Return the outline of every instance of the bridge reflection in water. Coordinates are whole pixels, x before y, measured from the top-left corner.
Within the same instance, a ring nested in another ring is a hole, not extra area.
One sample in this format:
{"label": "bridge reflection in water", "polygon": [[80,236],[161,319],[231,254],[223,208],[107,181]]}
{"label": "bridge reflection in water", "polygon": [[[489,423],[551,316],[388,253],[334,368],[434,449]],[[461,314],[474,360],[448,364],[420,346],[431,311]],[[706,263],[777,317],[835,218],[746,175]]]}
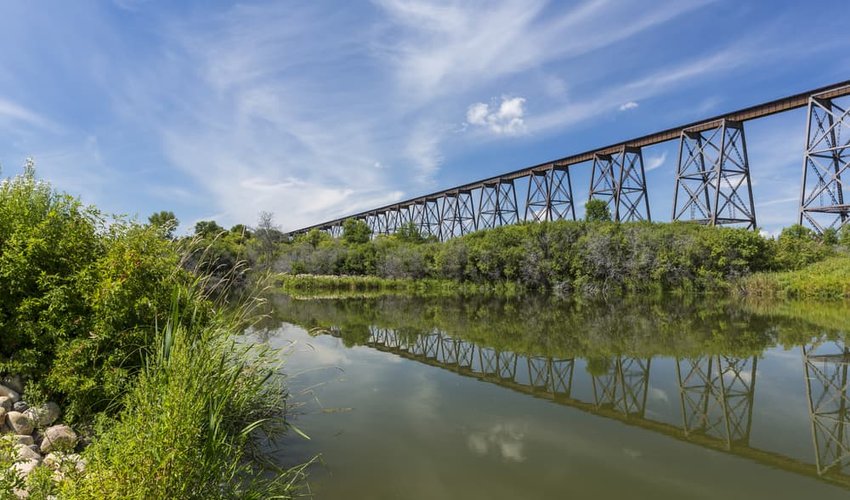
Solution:
{"label": "bridge reflection in water", "polygon": [[[848,368],[850,364],[850,349],[842,342],[817,341],[801,348],[811,421],[814,450],[813,461],[801,460],[752,446],[750,442],[759,356],[743,357],[709,355],[674,359],[681,414],[681,426],[651,418],[646,414],[652,358],[622,356],[584,360],[585,370],[576,370],[577,359],[517,354],[453,337],[436,329],[421,334],[370,325],[368,338],[364,344],[371,348],[487,382],[631,425],[661,433],[694,444],[738,455],[777,468],[814,477],[849,488],[850,442],[848,411]],[[580,384],[591,387],[592,399],[575,397],[573,388]],[[337,326],[328,330],[332,336],[343,337],[343,333]]]}

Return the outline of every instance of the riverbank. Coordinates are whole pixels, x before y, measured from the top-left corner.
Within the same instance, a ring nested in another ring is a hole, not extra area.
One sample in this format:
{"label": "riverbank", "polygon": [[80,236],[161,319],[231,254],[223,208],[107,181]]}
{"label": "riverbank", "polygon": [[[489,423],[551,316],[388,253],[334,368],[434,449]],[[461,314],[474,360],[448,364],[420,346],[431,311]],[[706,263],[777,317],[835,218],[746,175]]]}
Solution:
{"label": "riverbank", "polygon": [[[207,252],[173,242],[162,227],[113,218],[36,178],[31,164],[23,175],[0,182],[0,297],[0,378],[18,374],[19,390],[36,413],[30,414],[20,405],[0,418],[5,447],[0,452],[0,497],[91,499],[144,498],[290,498],[300,485],[300,471],[271,470],[257,451],[259,443],[286,430],[285,393],[278,356],[261,345],[244,345],[237,340],[252,319],[253,302],[230,302],[227,277],[198,271]],[[80,454],[66,474],[57,474],[43,449],[54,422],[39,419],[41,408],[61,408],[62,422],[78,436],[68,440],[68,451]]]}

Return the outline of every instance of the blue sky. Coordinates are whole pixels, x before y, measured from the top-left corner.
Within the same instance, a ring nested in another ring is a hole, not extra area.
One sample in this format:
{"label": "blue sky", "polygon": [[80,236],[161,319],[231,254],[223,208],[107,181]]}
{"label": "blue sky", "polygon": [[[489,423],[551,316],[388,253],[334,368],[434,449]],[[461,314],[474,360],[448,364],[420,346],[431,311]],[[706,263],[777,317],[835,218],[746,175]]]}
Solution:
{"label": "blue sky", "polygon": [[[845,29],[850,8],[845,1],[635,0],[592,0],[568,2],[537,0],[450,1],[378,0],[370,2],[316,1],[203,1],[127,0],[75,2],[4,2],[0,8],[0,162],[5,176],[18,173],[27,156],[35,158],[39,174],[61,188],[111,212],[144,218],[158,210],[174,210],[186,229],[197,220],[213,218],[223,225],[256,222],[259,211],[271,211],[283,229],[291,229],[600,146],[760,102],[850,78],[850,42]],[[797,111],[746,124],[759,225],[771,232],[796,220],[806,112]],[[653,219],[670,219],[677,143],[644,149]],[[587,197],[590,165],[575,170],[576,198]]]}

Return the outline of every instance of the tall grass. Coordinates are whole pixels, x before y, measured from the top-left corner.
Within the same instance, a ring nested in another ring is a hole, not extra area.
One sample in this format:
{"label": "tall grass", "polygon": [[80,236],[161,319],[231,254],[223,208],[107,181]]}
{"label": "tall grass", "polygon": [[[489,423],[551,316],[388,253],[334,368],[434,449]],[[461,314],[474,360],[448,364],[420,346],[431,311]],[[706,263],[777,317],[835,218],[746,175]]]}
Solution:
{"label": "tall grass", "polygon": [[762,273],[758,273],[745,278],[741,284],[741,289],[746,295],[799,299],[842,300],[850,300],[850,256],[844,255],[838,255],[793,271]]}
{"label": "tall grass", "polygon": [[[285,429],[285,393],[277,353],[262,345],[240,343],[235,336],[243,326],[244,314],[219,312],[213,318],[195,322],[190,319],[202,311],[178,311],[176,305],[171,320],[158,333],[158,341],[132,389],[125,397],[123,410],[85,453],[90,463],[84,475],[64,485],[62,497],[86,499],[153,498],[290,498],[300,483],[300,470],[268,471],[255,458],[257,435],[273,436]],[[175,296],[175,304],[187,302]],[[185,289],[178,294],[196,293]]]}

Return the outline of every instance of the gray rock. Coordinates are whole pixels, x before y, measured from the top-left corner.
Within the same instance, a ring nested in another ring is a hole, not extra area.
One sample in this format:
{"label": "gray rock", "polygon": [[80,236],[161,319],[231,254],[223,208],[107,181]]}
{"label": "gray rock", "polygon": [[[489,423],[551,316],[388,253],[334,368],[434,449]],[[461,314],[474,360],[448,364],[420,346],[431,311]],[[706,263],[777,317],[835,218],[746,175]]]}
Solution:
{"label": "gray rock", "polygon": [[72,450],[77,444],[78,437],[74,431],[69,427],[65,425],[58,425],[47,428],[44,432],[43,440],[41,444],[41,448],[42,453],[49,453],[53,451],[57,451]]}
{"label": "gray rock", "polygon": [[24,382],[23,378],[19,375],[9,375],[0,379],[0,384],[4,385],[20,394],[24,393]]}
{"label": "gray rock", "polygon": [[4,385],[0,385],[0,396],[7,397],[11,399],[13,403],[20,401],[20,397],[19,393]]}
{"label": "gray rock", "polygon": [[29,405],[26,402],[22,401],[18,401],[13,404],[13,410],[19,412],[24,412],[29,409]]}
{"label": "gray rock", "polygon": [[51,425],[58,420],[61,414],[61,410],[57,403],[49,402],[37,408],[30,408],[25,411],[36,422],[38,427],[43,428]]}
{"label": "gray rock", "polygon": [[33,460],[27,460],[15,463],[13,467],[16,472],[21,479],[26,479],[41,463],[41,461],[32,459]]}
{"label": "gray rock", "polygon": [[18,444],[14,446],[16,455],[19,460],[35,460],[42,461],[42,456],[36,451],[31,449],[31,447],[22,444]]}
{"label": "gray rock", "polygon": [[4,396],[0,396],[0,408],[4,409],[7,411],[11,411],[13,408],[13,402],[10,397]]}
{"label": "gray rock", "polygon": [[27,415],[23,413],[15,411],[13,411],[6,414],[6,424],[12,429],[15,434],[22,435],[28,435],[32,434],[35,428],[35,422]]}
{"label": "gray rock", "polygon": [[29,435],[14,435],[12,438],[15,443],[27,446],[31,446],[34,445],[34,438]]}

